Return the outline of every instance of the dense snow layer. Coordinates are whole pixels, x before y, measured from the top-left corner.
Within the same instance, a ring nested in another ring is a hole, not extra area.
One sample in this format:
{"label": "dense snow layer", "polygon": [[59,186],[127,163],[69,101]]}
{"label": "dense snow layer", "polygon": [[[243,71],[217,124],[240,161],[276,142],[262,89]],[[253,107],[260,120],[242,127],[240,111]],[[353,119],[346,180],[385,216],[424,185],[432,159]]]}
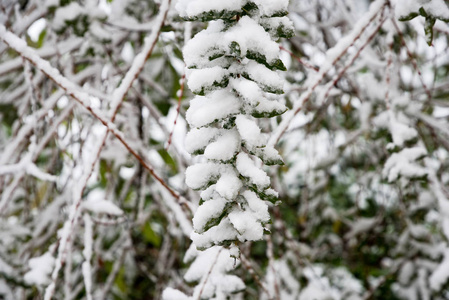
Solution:
{"label": "dense snow layer", "polygon": [[44,285],[50,283],[50,275],[53,270],[55,260],[51,253],[47,252],[41,256],[30,259],[28,263],[30,270],[24,276],[24,280],[29,284],[40,285]]}

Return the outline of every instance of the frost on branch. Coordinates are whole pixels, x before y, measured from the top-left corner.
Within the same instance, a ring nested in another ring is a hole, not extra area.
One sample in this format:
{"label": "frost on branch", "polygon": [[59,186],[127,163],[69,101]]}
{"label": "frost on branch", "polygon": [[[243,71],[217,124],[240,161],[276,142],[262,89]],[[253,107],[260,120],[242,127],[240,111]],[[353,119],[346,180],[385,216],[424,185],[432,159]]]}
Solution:
{"label": "frost on branch", "polygon": [[183,54],[188,70],[187,76],[189,88],[197,95],[191,102],[186,118],[191,128],[186,140],[186,149],[193,154],[202,154],[208,161],[189,167],[186,172],[186,184],[193,189],[202,191],[200,205],[193,218],[194,232],[191,237],[195,245],[200,249],[206,249],[215,245],[228,245],[234,242],[254,241],[262,239],[265,225],[269,220],[268,207],[264,200],[275,202],[277,194],[270,187],[270,179],[260,165],[282,164],[282,159],[274,148],[266,146],[267,138],[259,127],[257,119],[277,116],[286,111],[286,107],[276,100],[276,94],[283,93],[283,80],[277,72],[286,69],[279,57],[279,46],[274,39],[291,36],[292,32],[291,22],[285,17],[288,1],[205,1],[179,1],[177,7],[181,17],[187,20],[211,21],[208,28],[199,33],[185,45]]}

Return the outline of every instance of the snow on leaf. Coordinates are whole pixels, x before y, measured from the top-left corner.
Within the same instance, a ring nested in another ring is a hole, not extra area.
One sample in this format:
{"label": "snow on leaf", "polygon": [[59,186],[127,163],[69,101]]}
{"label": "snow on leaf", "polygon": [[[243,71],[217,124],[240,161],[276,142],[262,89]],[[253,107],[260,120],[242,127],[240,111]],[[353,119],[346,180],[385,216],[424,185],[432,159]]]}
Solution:
{"label": "snow on leaf", "polygon": [[231,159],[235,156],[236,152],[239,151],[240,142],[240,138],[238,134],[235,130],[226,130],[221,136],[217,137],[215,141],[211,143],[205,148],[204,155],[207,159],[214,160],[227,161]]}
{"label": "snow on leaf", "polygon": [[54,257],[49,252],[45,252],[42,256],[31,258],[28,263],[30,270],[24,275],[24,279],[28,284],[43,285],[50,283],[50,275],[53,270],[53,266],[55,261]]}
{"label": "snow on leaf", "polygon": [[227,172],[223,174],[222,174],[220,178],[217,182],[215,188],[216,192],[221,196],[229,200],[235,199],[243,185],[241,181],[235,172]]}
{"label": "snow on leaf", "polygon": [[237,169],[241,175],[249,179],[250,183],[255,185],[259,190],[263,190],[269,187],[270,183],[270,179],[264,171],[259,168],[255,166],[254,162],[247,154],[242,152],[238,154],[236,164]]}
{"label": "snow on leaf", "polygon": [[232,94],[224,90],[220,90],[208,94],[206,97],[200,96],[195,97],[190,103],[190,107],[186,114],[186,118],[189,124],[193,127],[201,127],[239,113],[241,108],[241,101]]}
{"label": "snow on leaf", "polygon": [[214,137],[218,135],[220,131],[220,129],[208,127],[203,127],[201,128],[192,128],[188,133],[185,140],[185,148],[189,153],[193,153],[197,151],[204,150],[204,149]]}
{"label": "snow on leaf", "polygon": [[235,122],[236,126],[243,140],[249,149],[253,150],[254,148],[263,146],[266,142],[265,136],[262,135],[259,126],[252,120],[247,117],[242,115],[237,115]]}
{"label": "snow on leaf", "polygon": [[449,276],[449,249],[446,249],[444,254],[444,258],[442,262],[438,267],[432,274],[429,279],[431,288],[436,291],[440,290],[443,285],[448,282]]}
{"label": "snow on leaf", "polygon": [[394,153],[389,157],[384,166],[383,175],[386,176],[389,182],[393,182],[401,176],[411,179],[420,178],[427,175],[427,170],[419,165],[414,161],[426,155],[426,149],[419,147],[413,147],[404,149],[398,153]]}
{"label": "snow on leaf", "polygon": [[261,224],[257,220],[251,212],[239,210],[235,210],[229,214],[229,219],[234,227],[239,233],[239,238],[243,241],[247,240],[251,240],[255,241],[261,239],[263,235],[263,228]]}
{"label": "snow on leaf", "polygon": [[118,216],[123,215],[123,211],[120,208],[110,201],[103,199],[91,197],[88,200],[83,202],[82,205],[83,209],[90,211],[97,214],[106,214]]}
{"label": "snow on leaf", "polygon": [[186,171],[186,184],[191,188],[195,190],[200,189],[207,187],[218,180],[220,174],[226,172],[230,172],[231,170],[229,166],[223,164],[211,163],[202,163],[191,166],[189,166]]}
{"label": "snow on leaf", "polygon": [[[209,223],[215,219],[218,219],[222,213],[227,203],[227,199],[219,198],[218,199],[214,199],[204,202],[197,210],[193,219],[193,226],[195,231],[199,233],[203,233],[204,231],[208,229],[213,226],[208,226]],[[218,225],[219,221],[218,223],[213,225]]]}

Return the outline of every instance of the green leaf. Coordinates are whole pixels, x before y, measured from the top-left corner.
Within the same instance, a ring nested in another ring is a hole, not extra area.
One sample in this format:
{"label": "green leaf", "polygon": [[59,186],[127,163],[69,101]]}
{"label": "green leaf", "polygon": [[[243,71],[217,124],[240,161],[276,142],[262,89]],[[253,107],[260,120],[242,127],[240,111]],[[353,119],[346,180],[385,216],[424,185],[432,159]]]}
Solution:
{"label": "green leaf", "polygon": [[259,10],[258,9],[258,6],[253,2],[248,2],[242,7],[242,11],[243,9],[245,15],[254,15],[255,11]]}
{"label": "green leaf", "polygon": [[212,85],[206,86],[202,86],[200,90],[194,90],[192,91],[193,93],[198,95],[203,96],[207,93],[215,90],[224,88],[228,86],[229,82],[229,78],[226,76],[222,78],[222,79],[220,82],[214,81]]}
{"label": "green leaf", "polygon": [[233,40],[229,46],[230,50],[230,53],[238,57],[242,56],[241,55],[241,50],[240,45],[236,42],[234,41]]}
{"label": "green leaf", "polygon": [[280,59],[276,59],[274,60],[270,63],[267,62],[266,56],[258,52],[250,50],[248,50],[246,56],[249,59],[255,60],[257,62],[264,65],[271,70],[279,70],[286,71],[286,67]]}
{"label": "green leaf", "polygon": [[259,198],[263,200],[268,201],[274,204],[278,204],[279,202],[279,198],[274,195],[270,193],[266,193],[265,191],[259,192],[261,191],[255,191],[259,197]]}
{"label": "green leaf", "polygon": [[284,94],[284,91],[273,86],[269,86],[256,81],[257,80],[252,79],[247,73],[242,73],[241,75],[245,78],[252,81],[256,82],[260,87],[263,91],[270,93],[277,94]]}
{"label": "green leaf", "polygon": [[284,24],[280,24],[280,25],[276,30],[277,36],[281,38],[291,38],[295,36],[294,29],[290,27],[286,27]]}
{"label": "green leaf", "polygon": [[213,20],[221,19],[226,20],[230,20],[241,14],[241,11],[227,10],[218,11],[214,10],[212,10],[190,17],[181,17],[182,20],[187,21],[198,21],[205,22]]}
{"label": "green leaf", "polygon": [[414,12],[410,13],[409,15],[400,17],[399,20],[402,21],[409,21],[413,19],[419,15],[418,13]]}
{"label": "green leaf", "polygon": [[176,163],[169,153],[164,149],[159,149],[158,152],[159,154],[166,164],[167,165],[170,167],[171,171],[173,171],[175,174],[177,171],[177,167]]}
{"label": "green leaf", "polygon": [[281,115],[287,111],[289,109],[287,108],[286,108],[283,110],[262,111],[257,111],[257,105],[254,110],[251,113],[252,116],[256,118],[270,118],[275,117]]}
{"label": "green leaf", "polygon": [[219,217],[209,219],[209,220],[203,227],[201,232],[197,232],[200,233],[202,233],[207,231],[211,228],[220,224],[220,223],[223,219],[225,217],[229,214],[229,212],[232,207],[232,203],[227,203],[224,208],[222,212]]}
{"label": "green leaf", "polygon": [[145,240],[153,245],[157,248],[159,248],[161,244],[161,238],[152,228],[151,224],[148,222],[143,226],[142,230],[143,238],[144,236]]}
{"label": "green leaf", "polygon": [[99,169],[100,173],[100,183],[101,187],[105,188],[107,184],[107,176],[106,176],[110,171],[110,167],[108,166],[108,162],[105,160],[103,159],[101,160],[100,161]]}

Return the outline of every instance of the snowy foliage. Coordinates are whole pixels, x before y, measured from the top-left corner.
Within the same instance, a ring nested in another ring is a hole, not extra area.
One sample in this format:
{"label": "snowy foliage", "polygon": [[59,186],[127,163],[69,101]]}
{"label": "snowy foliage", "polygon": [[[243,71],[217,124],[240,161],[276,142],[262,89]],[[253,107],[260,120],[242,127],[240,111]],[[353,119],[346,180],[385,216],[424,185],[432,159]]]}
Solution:
{"label": "snowy foliage", "polygon": [[[194,216],[192,240],[198,248],[205,249],[215,245],[226,245],[237,242],[254,241],[262,239],[266,224],[269,220],[268,207],[264,200],[276,201],[276,193],[270,190],[270,179],[260,167],[262,162],[269,165],[283,162],[276,150],[266,146],[267,138],[261,131],[256,118],[265,117],[272,117],[283,113],[287,109],[269,94],[282,94],[284,82],[276,70],[286,70],[279,56],[279,46],[262,25],[275,16],[286,14],[288,2],[284,1],[275,2],[259,1],[252,2],[242,1],[220,2],[219,1],[179,1],[177,6],[180,16],[188,20],[210,20],[209,27],[194,36],[186,45],[183,52],[187,68],[187,85],[197,95],[191,102],[185,117],[192,128],[186,140],[186,148],[193,154],[203,154],[207,160],[190,167],[186,170],[186,184],[194,190],[202,190],[200,205]],[[274,30],[284,35],[288,32],[280,25]]]}
{"label": "snowy foliage", "polygon": [[161,299],[440,300],[449,299],[449,24],[449,2],[442,0],[213,0],[0,0],[0,299]]}

